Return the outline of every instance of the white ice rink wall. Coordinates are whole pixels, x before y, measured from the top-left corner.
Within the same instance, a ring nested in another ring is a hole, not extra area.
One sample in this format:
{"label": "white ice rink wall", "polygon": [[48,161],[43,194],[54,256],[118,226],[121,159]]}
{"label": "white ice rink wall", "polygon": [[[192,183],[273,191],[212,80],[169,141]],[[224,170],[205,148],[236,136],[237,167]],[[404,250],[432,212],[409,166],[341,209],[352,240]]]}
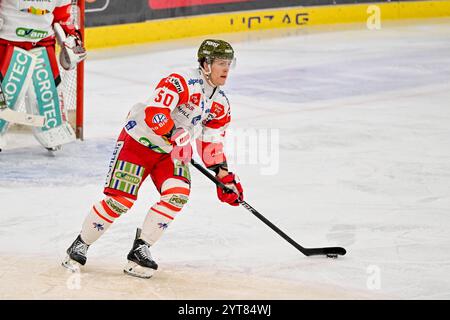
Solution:
{"label": "white ice rink wall", "polygon": [[[114,8],[114,0],[105,2],[106,7],[90,8],[88,2],[86,12],[86,22],[88,26],[86,33],[86,46],[90,49],[151,42],[217,34],[283,28],[305,28],[310,26],[353,23],[370,28],[378,28],[381,21],[404,19],[429,18],[450,16],[450,1],[398,1],[380,2],[358,1],[363,3],[350,4],[345,1],[238,1],[213,0],[199,2],[207,5],[200,6],[196,5],[199,1],[170,1],[172,7],[168,8],[167,2],[161,1],[144,1],[141,8],[135,4],[141,1],[134,2],[134,8],[124,8],[122,3],[120,7]],[[122,23],[130,21],[140,21],[132,23]]]}

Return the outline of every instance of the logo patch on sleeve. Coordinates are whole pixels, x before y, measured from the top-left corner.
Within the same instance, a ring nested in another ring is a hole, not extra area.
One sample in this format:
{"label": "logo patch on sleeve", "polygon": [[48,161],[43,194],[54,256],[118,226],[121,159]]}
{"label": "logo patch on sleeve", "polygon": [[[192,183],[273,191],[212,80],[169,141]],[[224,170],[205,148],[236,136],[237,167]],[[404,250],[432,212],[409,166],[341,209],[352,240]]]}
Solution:
{"label": "logo patch on sleeve", "polygon": [[178,93],[184,92],[184,89],[181,83],[180,84],[180,80],[174,77],[169,77],[168,80],[168,82],[172,83],[175,87]]}
{"label": "logo patch on sleeve", "polygon": [[219,117],[223,115],[224,113],[224,106],[214,101],[211,107],[210,113],[214,115],[215,117]]}
{"label": "logo patch on sleeve", "polygon": [[137,125],[136,121],[132,120],[128,122],[125,127],[126,127],[127,130],[131,130],[132,129]]}
{"label": "logo patch on sleeve", "polygon": [[200,101],[201,94],[199,93],[194,93],[196,94],[192,94],[190,98],[190,102],[195,105],[199,107]]}

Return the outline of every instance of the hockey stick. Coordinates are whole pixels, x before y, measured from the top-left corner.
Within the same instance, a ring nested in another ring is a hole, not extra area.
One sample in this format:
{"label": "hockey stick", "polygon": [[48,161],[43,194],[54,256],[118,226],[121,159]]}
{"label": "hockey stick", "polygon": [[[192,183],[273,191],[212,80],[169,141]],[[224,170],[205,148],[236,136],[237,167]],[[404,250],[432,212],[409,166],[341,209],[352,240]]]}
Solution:
{"label": "hockey stick", "polygon": [[45,116],[34,115],[22,112],[15,111],[11,109],[7,106],[6,98],[2,90],[1,83],[0,85],[0,119],[10,122],[18,124],[33,126],[39,127],[43,127],[45,123]]}
{"label": "hockey stick", "polygon": [[[325,255],[331,258],[337,258],[338,255],[346,255],[346,250],[341,247],[331,247],[311,248],[307,248],[303,247],[296,242],[261,214],[249,204],[245,201],[241,200],[239,202],[243,207],[249,211],[268,226],[279,235],[302,253],[307,256],[321,255]],[[196,162],[195,160],[191,159],[191,164],[195,167],[219,187],[225,191],[230,193],[235,192],[227,187],[221,182],[216,179],[214,175],[201,165]]]}

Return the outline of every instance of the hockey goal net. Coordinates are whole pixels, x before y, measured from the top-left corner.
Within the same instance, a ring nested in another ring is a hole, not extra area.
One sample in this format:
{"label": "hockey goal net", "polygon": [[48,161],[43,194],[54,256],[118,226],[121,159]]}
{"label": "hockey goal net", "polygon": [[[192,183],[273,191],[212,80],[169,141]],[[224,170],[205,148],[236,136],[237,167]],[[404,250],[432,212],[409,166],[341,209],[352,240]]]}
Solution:
{"label": "hockey goal net", "polygon": [[[75,69],[68,71],[62,68],[59,64],[59,57],[58,62],[61,80],[60,84],[63,93],[64,105],[65,109],[67,110],[69,121],[76,133],[77,139],[83,140],[83,119],[84,97],[84,62],[79,63]],[[74,20],[74,23],[78,25],[84,40],[84,22],[85,0],[72,0],[71,13]],[[30,127],[21,125],[13,125],[11,129],[14,131],[26,131],[31,130]],[[22,105],[18,107],[18,111],[26,112],[25,102]],[[59,56],[59,48],[57,44],[56,49],[58,58]]]}
{"label": "hockey goal net", "polygon": [[[59,68],[61,73],[61,77],[64,95],[64,102],[68,111],[69,120],[76,133],[77,138],[83,140],[83,119],[84,97],[84,62],[80,62],[74,70],[68,71],[64,70],[60,65]],[[75,20],[75,22],[79,27],[84,40],[84,26],[85,4],[85,0],[72,0],[72,15]]]}

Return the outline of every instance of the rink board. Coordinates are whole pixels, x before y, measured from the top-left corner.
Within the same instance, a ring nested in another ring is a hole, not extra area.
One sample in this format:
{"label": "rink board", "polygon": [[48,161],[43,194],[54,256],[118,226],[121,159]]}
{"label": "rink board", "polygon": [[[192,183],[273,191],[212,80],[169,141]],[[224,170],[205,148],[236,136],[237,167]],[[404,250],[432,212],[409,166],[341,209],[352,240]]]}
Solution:
{"label": "rink board", "polygon": [[147,21],[148,22],[86,28],[86,45],[88,49],[111,47],[132,44],[136,44],[214,34],[283,28],[299,28],[318,25],[346,23],[360,23],[364,25],[373,24],[378,18],[381,23],[385,20],[445,17],[450,15],[450,1],[414,1],[410,2],[382,3],[372,3],[349,5],[299,7],[289,8],[228,13]]}

